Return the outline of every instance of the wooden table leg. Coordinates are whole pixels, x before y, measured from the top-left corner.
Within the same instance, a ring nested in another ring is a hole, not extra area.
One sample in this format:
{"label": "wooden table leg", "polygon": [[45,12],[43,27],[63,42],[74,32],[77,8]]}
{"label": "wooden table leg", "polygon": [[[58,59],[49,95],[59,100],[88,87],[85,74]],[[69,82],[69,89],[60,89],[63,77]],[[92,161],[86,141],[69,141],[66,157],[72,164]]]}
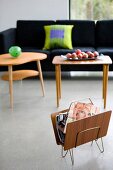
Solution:
{"label": "wooden table leg", "polygon": [[104,95],[105,90],[105,65],[103,65],[103,83],[102,96],[104,100],[105,94]]}
{"label": "wooden table leg", "polygon": [[59,69],[58,74],[59,72],[59,97],[61,100],[61,65],[59,65]]}
{"label": "wooden table leg", "polygon": [[57,103],[57,107],[59,107],[59,103],[60,95],[60,79],[59,74],[60,76],[59,71],[59,65],[56,64],[55,67],[56,81],[56,91]]}
{"label": "wooden table leg", "polygon": [[104,108],[106,108],[107,92],[108,78],[109,65],[104,65],[103,68],[104,66],[103,73],[104,71],[103,76],[104,74],[103,78],[103,82],[104,86],[103,88],[104,100]]}
{"label": "wooden table leg", "polygon": [[41,82],[41,84],[43,95],[44,97],[45,95],[45,91],[43,79],[42,71],[40,61],[38,59],[37,64],[38,69],[39,73],[39,77]]}
{"label": "wooden table leg", "polygon": [[12,109],[13,107],[13,84],[12,71],[12,65],[10,65],[9,67],[8,65],[9,78],[9,86],[10,100],[10,105]]}

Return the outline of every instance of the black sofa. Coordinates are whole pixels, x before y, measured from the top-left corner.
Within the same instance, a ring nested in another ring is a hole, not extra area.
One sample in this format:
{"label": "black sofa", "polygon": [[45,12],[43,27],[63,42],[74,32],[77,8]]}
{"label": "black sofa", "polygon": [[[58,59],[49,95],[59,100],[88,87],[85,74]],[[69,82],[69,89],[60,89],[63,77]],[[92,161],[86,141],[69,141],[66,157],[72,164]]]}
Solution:
{"label": "black sofa", "polygon": [[[52,65],[52,60],[54,56],[63,54],[63,55],[69,52],[73,52],[78,48],[85,52],[88,51],[93,51],[97,50],[100,54],[104,54],[109,55],[113,60],[113,20],[102,20],[95,22],[96,21],[84,20],[59,20],[55,21],[49,20],[19,20],[18,19],[16,28],[11,28],[7,30],[0,32],[0,54],[8,53],[8,49],[12,46],[16,45],[21,47],[23,52],[27,51],[28,52],[37,52],[46,53],[47,55],[47,59],[42,61],[41,60],[42,70],[45,71],[54,71],[55,69],[53,63]],[[45,39],[45,35],[44,26],[47,25],[54,25],[52,24],[70,25],[74,25],[73,29],[72,30],[72,42],[73,48],[72,50],[68,49],[61,49],[43,50]],[[93,66],[62,66],[62,70],[65,71],[98,71],[102,70],[102,66],[95,65]],[[35,64],[32,62],[33,63],[28,63],[23,65],[15,66],[14,69],[37,69]],[[1,67],[0,70],[6,70],[6,67]],[[110,70],[113,71],[113,68],[111,64],[110,66]]]}

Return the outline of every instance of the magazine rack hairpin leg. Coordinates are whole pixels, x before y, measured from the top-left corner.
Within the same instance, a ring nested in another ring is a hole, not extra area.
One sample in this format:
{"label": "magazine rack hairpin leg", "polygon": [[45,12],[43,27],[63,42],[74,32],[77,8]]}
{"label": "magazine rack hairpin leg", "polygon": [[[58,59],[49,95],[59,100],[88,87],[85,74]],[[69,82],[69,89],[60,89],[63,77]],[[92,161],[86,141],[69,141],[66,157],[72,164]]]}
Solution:
{"label": "magazine rack hairpin leg", "polygon": [[[104,151],[104,147],[103,140],[104,139],[100,138],[101,140],[101,149],[97,141],[99,140],[97,139],[96,138],[95,142],[97,146],[101,153],[105,152]],[[93,142],[92,140],[91,146],[92,146]]]}
{"label": "magazine rack hairpin leg", "polygon": [[[106,136],[108,128],[111,115],[111,111],[107,111],[96,115],[90,116],[92,117],[87,117],[87,118],[76,121],[71,122],[67,124],[66,130],[64,143],[61,142],[58,135],[56,124],[56,117],[58,114],[67,112],[70,109],[66,109],[59,112],[53,113],[51,114],[51,118],[54,132],[57,145],[61,145],[62,147],[62,157],[65,157],[69,151],[72,163],[72,165],[74,164],[74,160],[73,151],[72,149],[77,147],[88,142],[92,142],[92,144],[94,139],[101,153],[104,152],[104,149],[102,137]],[[100,147],[97,142],[97,141],[99,138],[101,139],[102,149]],[[66,151],[65,155],[64,153],[63,155],[63,151]]]}
{"label": "magazine rack hairpin leg", "polygon": [[[63,158],[66,157],[66,156],[68,152],[69,151],[71,159],[72,165],[74,165],[74,158],[73,153],[73,149],[69,150],[71,149],[67,150],[64,154],[64,149],[62,145],[62,150],[61,154]],[[91,130],[98,130],[98,134],[99,134],[100,127],[95,127],[93,128],[87,129],[78,133],[77,135],[75,147],[76,147],[77,141],[78,137],[79,139],[79,134],[90,131]],[[98,140],[98,136],[97,135],[97,139],[95,139],[95,142],[97,146],[101,153],[105,152],[104,151],[103,139],[101,137],[101,141],[102,149],[100,147],[97,141]],[[93,142],[92,140],[91,146],[92,146]]]}
{"label": "magazine rack hairpin leg", "polygon": [[62,150],[61,154],[62,158],[65,158],[68,152],[69,151],[69,152],[71,159],[72,165],[74,165],[74,158],[73,153],[73,149],[69,150],[68,150],[64,153],[64,149],[62,145]]}

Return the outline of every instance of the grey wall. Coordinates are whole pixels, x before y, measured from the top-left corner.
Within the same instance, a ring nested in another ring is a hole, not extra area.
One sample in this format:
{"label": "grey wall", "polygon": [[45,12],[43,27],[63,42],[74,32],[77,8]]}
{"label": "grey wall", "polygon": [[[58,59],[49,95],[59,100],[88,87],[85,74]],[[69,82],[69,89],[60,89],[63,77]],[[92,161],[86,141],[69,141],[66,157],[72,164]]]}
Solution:
{"label": "grey wall", "polygon": [[11,27],[15,27],[16,25],[16,21],[20,19],[25,19],[25,20],[29,19],[32,20],[40,20],[47,19],[45,20],[52,19],[54,20],[59,19],[68,19],[69,17],[68,6],[69,0],[0,0],[0,31],[4,30]]}

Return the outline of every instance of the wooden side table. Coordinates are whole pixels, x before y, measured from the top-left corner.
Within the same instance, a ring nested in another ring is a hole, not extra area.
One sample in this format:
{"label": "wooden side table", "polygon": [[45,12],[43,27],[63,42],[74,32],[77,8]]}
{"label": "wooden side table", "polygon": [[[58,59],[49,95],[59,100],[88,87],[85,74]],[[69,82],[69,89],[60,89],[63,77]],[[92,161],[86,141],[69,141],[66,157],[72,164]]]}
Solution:
{"label": "wooden side table", "polygon": [[[3,75],[2,78],[4,80],[5,80],[9,81],[9,85],[10,99],[10,104],[12,109],[13,107],[13,80],[21,80],[28,77],[35,76],[39,75],[39,76],[41,83],[42,90],[43,94],[43,96],[45,95],[45,91],[44,86],[43,77],[41,67],[40,60],[46,59],[47,57],[47,55],[42,53],[23,52],[18,58],[13,58],[9,55],[11,54],[4,54],[0,55],[0,66],[8,66],[8,72]],[[21,70],[13,71],[13,66],[16,65],[20,65],[26,63],[30,62],[35,61],[38,63],[37,64],[38,71],[34,70]]]}
{"label": "wooden side table", "polygon": [[104,101],[104,109],[106,106],[107,91],[108,77],[109,65],[112,64],[112,61],[110,57],[108,56],[106,56],[102,55],[104,56],[100,56],[95,60],[79,61],[73,61],[65,60],[62,58],[60,57],[62,56],[56,56],[54,57],[52,62],[55,66],[56,80],[56,89],[57,103],[57,107],[59,107],[59,99],[61,99],[61,65],[87,65],[85,66],[90,65],[103,65],[103,88],[102,92]]}

